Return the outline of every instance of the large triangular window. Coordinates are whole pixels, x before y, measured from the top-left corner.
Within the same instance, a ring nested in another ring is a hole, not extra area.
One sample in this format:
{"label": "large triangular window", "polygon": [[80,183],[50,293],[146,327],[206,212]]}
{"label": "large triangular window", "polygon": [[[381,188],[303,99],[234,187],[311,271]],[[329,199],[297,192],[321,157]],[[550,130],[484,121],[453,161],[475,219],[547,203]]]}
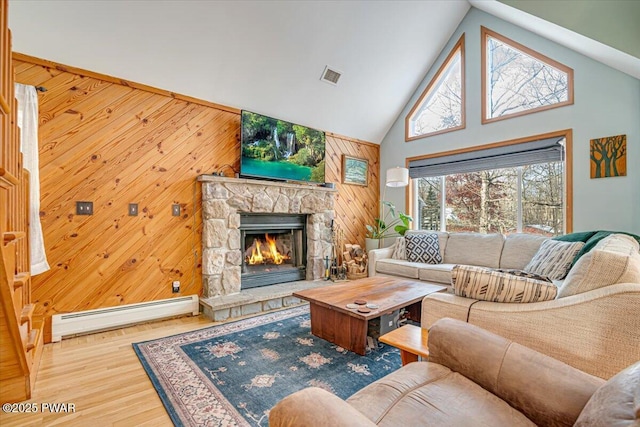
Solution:
{"label": "large triangular window", "polygon": [[407,116],[405,122],[405,137],[406,141],[465,128],[464,99],[464,34],[463,34]]}
{"label": "large triangular window", "polygon": [[573,104],[573,70],[568,67],[482,26],[481,30],[482,50],[482,123],[486,123],[512,117],[571,104]]}

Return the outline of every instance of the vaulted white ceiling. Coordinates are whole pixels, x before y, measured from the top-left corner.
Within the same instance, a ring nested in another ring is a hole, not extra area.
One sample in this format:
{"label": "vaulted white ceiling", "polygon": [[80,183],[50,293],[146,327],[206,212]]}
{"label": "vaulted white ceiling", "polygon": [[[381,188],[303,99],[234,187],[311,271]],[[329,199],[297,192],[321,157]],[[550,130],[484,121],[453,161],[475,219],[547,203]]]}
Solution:
{"label": "vaulted white ceiling", "polygon": [[[192,96],[221,104],[257,112],[301,124],[376,143],[380,142],[470,7],[468,0],[394,1],[272,1],[141,0],[133,1],[93,0],[87,1],[51,0],[31,1],[11,0],[9,6],[9,25],[12,30],[14,51]],[[326,64],[344,73],[336,87],[319,80]],[[509,6],[499,3],[502,18],[509,20]],[[478,8],[480,3],[496,2],[472,1]]]}

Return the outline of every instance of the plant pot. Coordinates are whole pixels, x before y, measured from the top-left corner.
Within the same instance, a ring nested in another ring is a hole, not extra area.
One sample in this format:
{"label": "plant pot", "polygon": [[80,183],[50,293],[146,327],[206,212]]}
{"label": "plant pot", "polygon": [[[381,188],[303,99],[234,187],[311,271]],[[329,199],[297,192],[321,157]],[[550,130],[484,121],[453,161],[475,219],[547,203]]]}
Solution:
{"label": "plant pot", "polygon": [[371,250],[376,249],[378,249],[379,245],[379,239],[367,238],[365,240],[366,245],[366,249],[367,253]]}

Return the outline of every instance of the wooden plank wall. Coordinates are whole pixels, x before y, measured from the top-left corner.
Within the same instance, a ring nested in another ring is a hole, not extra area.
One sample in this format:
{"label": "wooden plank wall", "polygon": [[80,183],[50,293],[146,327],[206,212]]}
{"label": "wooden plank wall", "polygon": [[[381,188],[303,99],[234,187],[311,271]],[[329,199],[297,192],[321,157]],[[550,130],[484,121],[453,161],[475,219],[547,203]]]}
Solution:
{"label": "wooden plank wall", "polygon": [[[201,232],[200,191],[195,179],[198,175],[217,171],[226,163],[238,168],[240,123],[237,110],[119,79],[14,53],[16,82],[47,87],[47,92],[39,93],[41,206],[41,217],[47,255],[51,270],[33,278],[33,299],[41,307],[47,324],[45,339],[50,342],[50,316],[54,314],[169,298],[180,295],[201,294]],[[339,192],[336,205],[337,220],[346,232],[349,241],[364,243],[364,224],[372,222],[379,194],[379,149],[377,145],[327,133],[327,181],[338,183]],[[369,187],[363,187],[340,184],[343,153],[369,159]],[[75,201],[93,201],[93,216],[75,215]],[[139,216],[128,216],[128,203],[139,203]],[[181,280],[181,294],[171,294],[170,282]],[[173,218],[170,206],[180,203],[183,215]]]}

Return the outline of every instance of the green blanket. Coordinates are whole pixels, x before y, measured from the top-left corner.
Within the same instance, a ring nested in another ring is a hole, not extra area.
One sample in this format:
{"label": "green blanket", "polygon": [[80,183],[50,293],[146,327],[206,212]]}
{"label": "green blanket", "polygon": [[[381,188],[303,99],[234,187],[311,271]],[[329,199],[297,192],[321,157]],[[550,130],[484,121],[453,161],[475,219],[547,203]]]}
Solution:
{"label": "green blanket", "polygon": [[576,263],[579,258],[594,248],[599,241],[612,234],[623,234],[631,236],[640,244],[640,236],[631,233],[620,231],[614,231],[599,230],[595,231],[577,232],[555,237],[553,239],[555,240],[571,242],[584,242],[585,244],[574,260],[572,266]]}

